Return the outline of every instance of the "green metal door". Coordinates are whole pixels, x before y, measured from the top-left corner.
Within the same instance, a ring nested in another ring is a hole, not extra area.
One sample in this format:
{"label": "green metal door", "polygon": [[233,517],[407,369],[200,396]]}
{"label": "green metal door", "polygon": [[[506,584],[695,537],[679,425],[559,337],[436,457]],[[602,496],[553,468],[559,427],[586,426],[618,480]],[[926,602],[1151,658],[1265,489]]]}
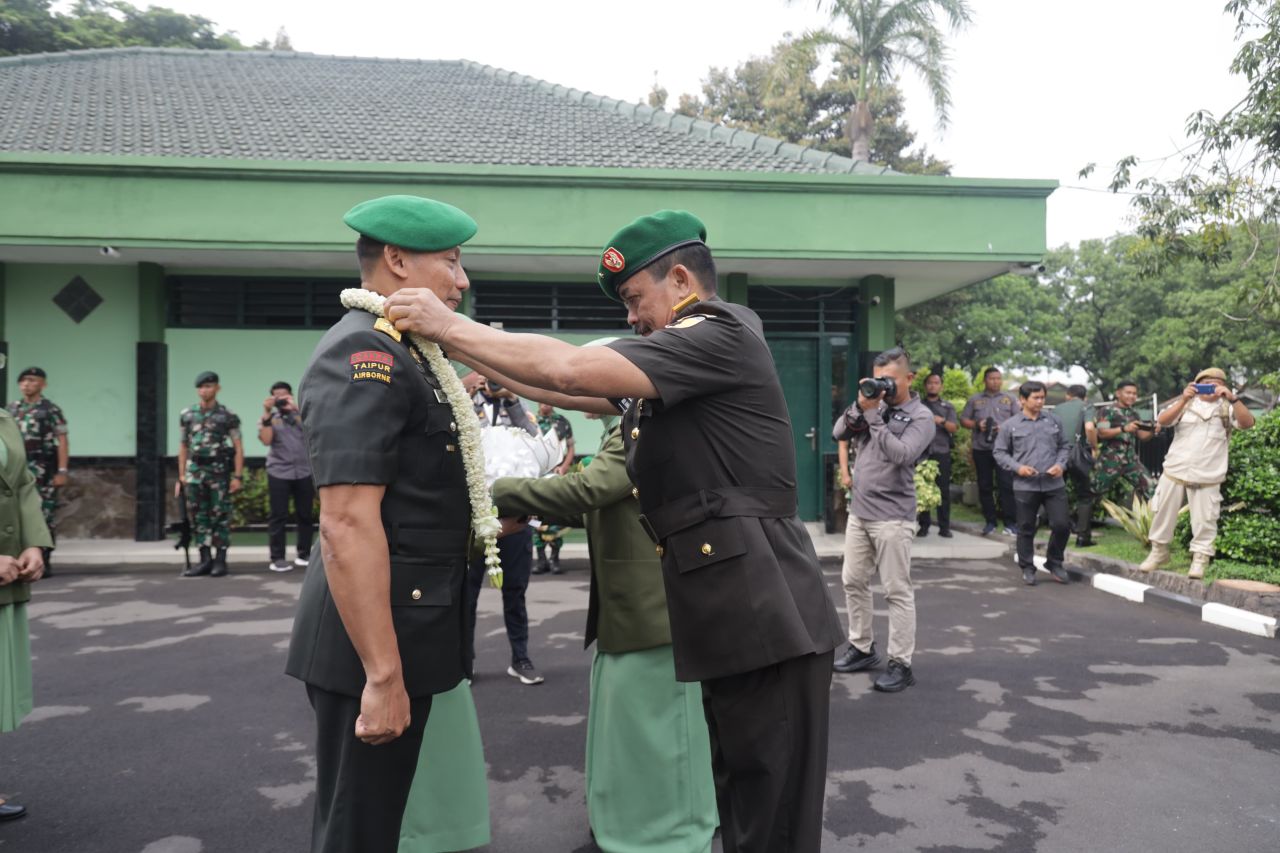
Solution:
{"label": "green metal door", "polygon": [[780,335],[767,337],[789,410],[796,456],[798,502],[800,519],[808,521],[820,519],[822,510],[821,450],[826,444],[824,432],[829,434],[829,424],[820,422],[820,391],[830,380],[823,380],[822,338],[815,335]]}

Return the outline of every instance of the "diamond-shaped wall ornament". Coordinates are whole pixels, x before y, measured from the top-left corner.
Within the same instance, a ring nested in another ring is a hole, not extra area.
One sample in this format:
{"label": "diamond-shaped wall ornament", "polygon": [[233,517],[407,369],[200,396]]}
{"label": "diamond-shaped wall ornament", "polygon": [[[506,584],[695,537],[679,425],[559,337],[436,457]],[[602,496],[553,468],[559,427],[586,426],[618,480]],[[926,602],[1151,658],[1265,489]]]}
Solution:
{"label": "diamond-shaped wall ornament", "polygon": [[53,297],[53,302],[60,308],[77,324],[81,322],[104,301],[102,296],[95,291],[83,278],[77,275]]}

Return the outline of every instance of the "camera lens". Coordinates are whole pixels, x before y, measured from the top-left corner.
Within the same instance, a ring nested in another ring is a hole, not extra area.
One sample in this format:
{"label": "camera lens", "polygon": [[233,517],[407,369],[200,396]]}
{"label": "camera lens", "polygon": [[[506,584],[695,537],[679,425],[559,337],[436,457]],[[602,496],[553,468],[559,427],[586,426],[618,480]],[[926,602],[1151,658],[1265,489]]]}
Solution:
{"label": "camera lens", "polygon": [[277,409],[283,410],[287,407],[288,403],[286,399],[282,398],[276,398],[274,405]]}
{"label": "camera lens", "polygon": [[859,390],[863,397],[870,399],[876,398],[888,394],[893,394],[896,390],[896,385],[893,380],[883,377],[860,380],[859,385]]}

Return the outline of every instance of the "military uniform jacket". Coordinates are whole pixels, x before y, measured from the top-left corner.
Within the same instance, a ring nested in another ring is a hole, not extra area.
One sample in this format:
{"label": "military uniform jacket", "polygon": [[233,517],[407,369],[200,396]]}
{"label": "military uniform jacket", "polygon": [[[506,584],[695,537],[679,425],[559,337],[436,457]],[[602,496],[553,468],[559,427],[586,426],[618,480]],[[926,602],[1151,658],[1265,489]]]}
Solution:
{"label": "military uniform jacket", "polygon": [[24,400],[13,401],[8,406],[8,412],[15,420],[23,438],[28,464],[39,481],[36,485],[45,486],[56,474],[58,453],[60,445],[59,437],[68,434],[67,422],[61,408],[43,396],[39,401],[31,405]]}
{"label": "military uniform jacket", "polygon": [[643,523],[660,550],[669,611],[677,679],[695,682],[749,671],[793,658],[833,650],[844,638],[809,536],[797,517],[795,455],[788,410],[759,318],[747,308],[715,299],[682,310],[671,325],[646,337],[619,340],[608,345],[643,370],[658,391],[657,400],[620,401],[629,475],[637,487]]}
{"label": "military uniform jacket", "polygon": [[[463,593],[470,526],[470,505],[455,419],[436,378],[410,351],[408,339],[374,329],[375,316],[353,309],[327,332],[318,345],[300,384],[301,410],[316,487],[346,484],[375,484],[387,487],[381,505],[382,525],[390,553],[390,603],[407,692],[414,698],[448,691],[470,672],[471,630]],[[288,656],[287,673],[324,690],[359,697],[365,684],[364,670],[333,601],[325,576],[322,549],[316,548],[302,588]],[[361,567],[371,574],[388,570],[373,560]]]}
{"label": "military uniform jacket", "polygon": [[220,462],[231,463],[235,453],[234,441],[240,438],[240,419],[222,403],[216,403],[210,409],[204,410],[198,404],[184,409],[180,414],[181,443],[188,448],[190,462],[200,465]]}
{"label": "military uniform jacket", "polygon": [[570,516],[585,516],[592,572],[585,641],[586,647],[598,639],[600,652],[610,654],[638,651],[672,643],[660,563],[652,543],[638,521],[639,509],[626,468],[625,452],[619,426],[614,428],[589,466],[581,472],[553,478],[506,478],[495,481],[492,494],[501,516],[541,514],[568,520]]}
{"label": "military uniform jacket", "polygon": [[[29,547],[52,547],[53,543],[42,514],[37,485],[28,465],[24,449],[24,440],[13,418],[6,412],[0,410],[0,441],[4,446],[4,457],[0,461],[0,553],[14,558]],[[12,583],[0,587],[0,607],[30,600],[30,583]]]}

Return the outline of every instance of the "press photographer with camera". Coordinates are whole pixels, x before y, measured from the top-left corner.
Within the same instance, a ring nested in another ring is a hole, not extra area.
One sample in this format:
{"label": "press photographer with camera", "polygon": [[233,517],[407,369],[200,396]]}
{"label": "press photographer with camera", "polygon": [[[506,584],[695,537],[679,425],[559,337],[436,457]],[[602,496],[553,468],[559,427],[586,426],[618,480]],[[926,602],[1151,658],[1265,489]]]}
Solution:
{"label": "press photographer with camera", "polygon": [[849,618],[849,647],[833,664],[835,672],[850,673],[869,669],[879,664],[872,627],[873,610],[870,583],[873,573],[879,572],[889,612],[888,666],[872,686],[880,692],[898,692],[915,683],[912,670],[915,630],[914,594],[910,574],[910,550],[917,526],[914,468],[933,440],[936,430],[933,413],[909,392],[914,375],[907,351],[897,347],[878,354],[873,363],[873,378],[860,380],[858,399],[837,420],[832,430],[835,441],[848,440],[855,455],[842,576]]}
{"label": "press photographer with camera", "polygon": [[477,416],[485,426],[507,426],[522,429],[536,437],[539,433],[536,420],[526,409],[522,400],[509,389],[477,372],[473,371],[462,377],[464,389],[471,395]]}
{"label": "press photographer with camera", "polygon": [[[266,465],[268,479],[269,509],[268,529],[270,562],[268,568],[275,572],[286,572],[295,567],[306,567],[309,561],[314,529],[313,507],[315,492],[300,411],[293,396],[291,385],[284,381],[277,381],[271,387],[259,425],[258,439],[269,448]],[[293,500],[297,524],[296,556],[293,562],[286,560],[286,528],[290,498]]]}

